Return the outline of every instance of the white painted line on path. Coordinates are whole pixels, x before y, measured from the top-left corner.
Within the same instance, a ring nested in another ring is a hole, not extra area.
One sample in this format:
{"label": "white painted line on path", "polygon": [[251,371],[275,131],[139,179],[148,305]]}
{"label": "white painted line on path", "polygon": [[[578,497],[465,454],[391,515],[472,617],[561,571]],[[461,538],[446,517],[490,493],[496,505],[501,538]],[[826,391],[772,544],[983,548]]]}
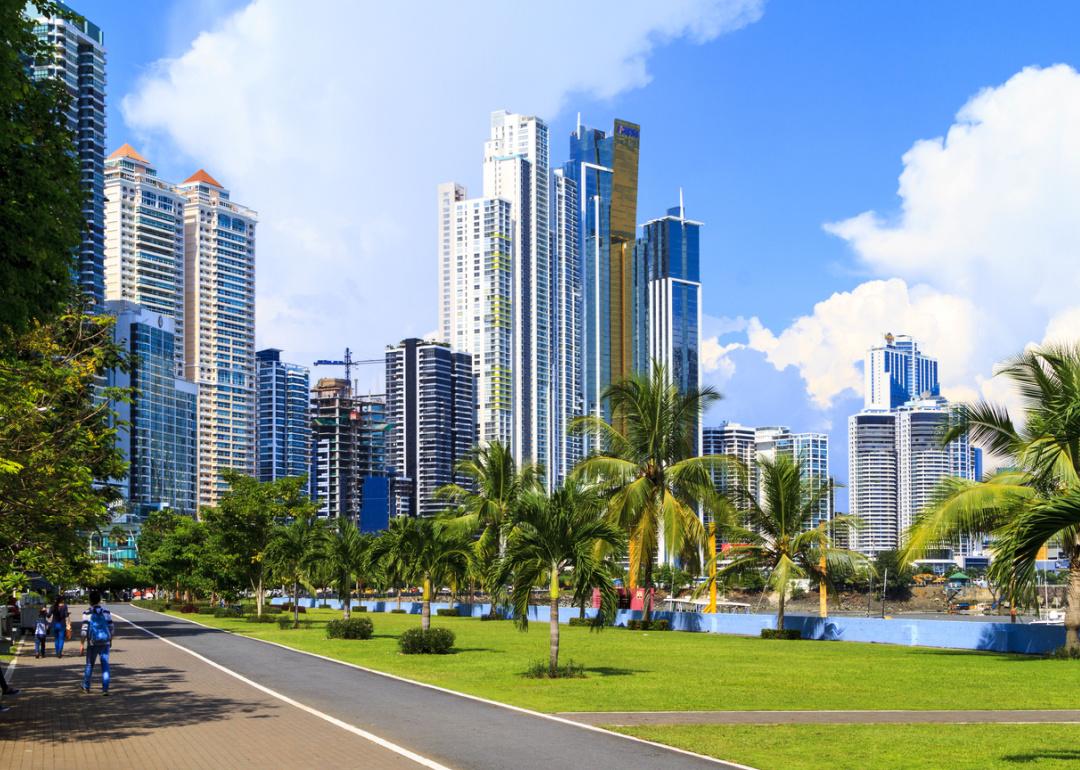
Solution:
{"label": "white painted line on path", "polygon": [[[451,770],[446,766],[323,712],[299,702],[283,694],[273,690],[238,673],[194,651],[161,636],[113,612],[113,617],[117,618],[148,635],[182,651],[262,692],[378,745],[431,770]],[[211,627],[196,623],[207,628]]]}
{"label": "white painted line on path", "polygon": [[644,739],[605,729],[601,727],[568,719],[552,714],[537,711],[430,684],[307,651],[276,642],[240,634],[205,624],[191,619],[179,617],[144,608],[136,608],[163,615],[171,619],[191,623],[211,630],[234,635],[326,661],[424,688],[537,717],[583,729],[608,735],[693,757],[716,764],[724,765],[741,770],[757,770],[752,767]]}
{"label": "white painted line on path", "polygon": [[20,654],[23,641],[21,636],[19,640],[13,647],[12,659],[7,666],[4,673],[4,678],[10,687],[11,682],[15,671],[19,654]]}

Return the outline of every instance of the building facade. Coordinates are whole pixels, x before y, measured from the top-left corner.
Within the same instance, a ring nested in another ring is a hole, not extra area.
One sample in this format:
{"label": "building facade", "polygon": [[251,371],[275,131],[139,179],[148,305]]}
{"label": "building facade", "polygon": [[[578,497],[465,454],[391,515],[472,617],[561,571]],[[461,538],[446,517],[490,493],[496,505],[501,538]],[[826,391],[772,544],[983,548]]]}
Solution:
{"label": "building facade", "polygon": [[938,396],[940,392],[937,361],[921,353],[916,342],[908,335],[895,336],[888,332],[884,339],[884,344],[872,347],[867,353],[864,368],[864,408],[868,410],[894,409],[909,401]]}
{"label": "building facade", "polygon": [[132,356],[130,372],[112,370],[107,377],[111,387],[132,388],[130,402],[121,401],[113,404],[119,419],[118,444],[129,464],[129,476],[119,484],[134,522],[140,522],[153,510],[167,509],[194,516],[197,509],[197,387],[195,383],[177,378],[175,373],[176,347],[182,342],[175,332],[174,319],[129,301],[113,301],[105,304],[104,310],[117,318],[113,338]]}
{"label": "building facade", "polygon": [[702,432],[702,454],[706,456],[729,456],[740,462],[746,472],[742,475],[735,471],[723,468],[713,471],[713,482],[718,492],[731,496],[737,507],[745,508],[749,505],[747,498],[757,499],[756,444],[756,432],[754,428],[730,422],[723,422],[718,426],[704,428]]}
{"label": "building facade", "polygon": [[184,215],[184,351],[185,377],[199,384],[199,505],[214,505],[227,487],[219,473],[227,467],[252,476],[256,473],[255,448],[255,422],[256,400],[254,333],[256,212],[230,200],[227,189],[201,169],[177,187],[185,198]]}
{"label": "building facade", "polygon": [[176,339],[177,373],[183,376],[184,328],[184,198],[174,186],[158,178],[156,171],[144,157],[127,143],[109,156],[105,163],[104,290],[106,301],[130,300],[174,320]]}
{"label": "building facade", "polygon": [[355,520],[359,513],[361,492],[359,477],[359,413],[355,408],[351,384],[348,380],[339,378],[321,378],[312,389],[311,396],[312,465],[310,475],[311,496],[319,503],[319,515],[332,518],[345,517]]}
{"label": "building facade", "polygon": [[899,507],[896,413],[889,411],[866,411],[849,417],[849,513],[858,519],[858,525],[849,535],[851,547],[873,558],[880,552],[897,548],[898,544],[897,524]]}
{"label": "building facade", "polygon": [[72,136],[79,163],[83,201],[84,230],[76,261],[76,283],[93,305],[100,307],[105,300],[104,259],[104,177],[106,106],[106,56],[103,31],[89,20],[74,21],[38,15],[34,33],[54,51],[51,59],[33,62],[32,71],[35,79],[53,79],[64,85],[71,99],[63,118]]}
{"label": "building facade", "polygon": [[272,481],[284,477],[306,476],[309,471],[311,447],[311,429],[309,411],[310,377],[308,367],[281,361],[279,349],[269,348],[256,352],[257,408],[256,438],[257,476],[260,481]]}
{"label": "building facade", "polygon": [[472,359],[468,353],[455,352],[443,343],[427,342],[417,339],[408,339],[386,349],[386,417],[390,426],[387,445],[387,468],[391,479],[392,515],[432,517],[446,508],[446,502],[436,497],[436,490],[449,483],[468,484],[468,479],[456,473],[456,464],[469,456],[476,442],[476,411]]}

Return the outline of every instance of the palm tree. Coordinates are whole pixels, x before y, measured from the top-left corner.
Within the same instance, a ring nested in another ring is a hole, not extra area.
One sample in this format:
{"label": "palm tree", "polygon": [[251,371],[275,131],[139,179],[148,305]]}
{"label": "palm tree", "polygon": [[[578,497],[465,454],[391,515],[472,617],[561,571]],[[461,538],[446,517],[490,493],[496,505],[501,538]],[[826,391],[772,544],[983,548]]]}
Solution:
{"label": "palm tree", "polygon": [[571,478],[549,495],[536,489],[522,496],[513,531],[509,535],[505,554],[500,561],[497,573],[500,583],[512,582],[511,600],[517,626],[527,631],[530,594],[534,586],[548,586],[550,639],[549,675],[553,677],[558,674],[560,576],[567,570],[572,570],[575,598],[598,587],[601,597],[600,624],[613,620],[616,609],[616,592],[613,579],[614,570],[599,556],[604,550],[620,552],[626,544],[622,529],[603,517],[604,501],[597,489],[576,478]]}
{"label": "palm tree", "polygon": [[292,584],[293,590],[292,598],[295,629],[299,624],[298,594],[301,583],[311,588],[309,579],[319,563],[326,559],[326,535],[323,522],[314,516],[297,517],[292,523],[280,528],[276,534],[267,551],[267,559],[279,576],[284,580]]}
{"label": "palm tree", "polygon": [[980,481],[948,479],[941,486],[938,499],[917,518],[907,535],[902,558],[914,560],[939,543],[963,534],[991,537],[995,554],[989,577],[999,585],[1007,586],[1011,606],[1033,583],[1036,557],[1043,545],[1058,544],[1069,557],[1069,573],[1065,622],[1067,649],[1080,650],[1080,344],[1046,346],[1029,350],[1005,363],[996,374],[1004,376],[1013,382],[1025,412],[1021,425],[1016,424],[1005,407],[982,402],[965,405],[943,440],[947,443],[965,434],[1002,460],[1007,467]]}
{"label": "palm tree", "polygon": [[410,530],[410,519],[402,516],[391,519],[387,528],[376,539],[371,548],[369,561],[381,576],[386,587],[396,588],[398,609],[401,608],[402,593],[410,571],[409,556],[409,544],[405,542]]}
{"label": "palm tree", "polygon": [[[612,425],[593,415],[575,419],[574,430],[598,436],[603,450],[581,462],[573,473],[587,480],[598,479],[609,489],[607,518],[629,535],[629,583],[632,590],[641,578],[649,587],[662,536],[668,561],[678,558],[695,558],[706,541],[706,532],[697,512],[700,505],[714,512],[724,509],[714,488],[712,473],[722,467],[731,469],[738,463],[726,456],[695,457],[696,431],[704,410],[722,396],[711,387],[680,393],[661,364],[655,362],[650,376],[634,375],[609,387],[605,393],[612,415]],[[646,605],[646,618],[652,608]]]}
{"label": "palm tree", "polygon": [[454,506],[446,518],[447,525],[455,531],[479,536],[474,543],[475,558],[480,575],[491,600],[491,614],[495,615],[497,598],[502,586],[492,580],[493,567],[497,558],[503,553],[507,528],[519,499],[526,493],[539,487],[539,469],[529,462],[518,468],[510,449],[500,442],[494,441],[476,448],[472,455],[458,463],[455,473],[468,479],[466,485],[452,484],[443,486],[437,494]]}
{"label": "palm tree", "polygon": [[813,520],[831,487],[831,482],[815,483],[802,478],[799,464],[786,455],[779,455],[775,460],[761,459],[757,462],[763,503],[743,483],[737,493],[745,523],[744,527],[727,525],[725,535],[734,545],[720,557],[729,562],[718,569],[710,569],[710,576],[699,592],[708,590],[711,584],[726,575],[761,570],[768,572],[768,582],[778,593],[777,628],[783,630],[786,596],[791,580],[810,576],[827,585],[835,578],[843,577],[870,565],[863,554],[833,546],[830,531],[849,526],[852,520],[846,516],[834,516],[831,522],[822,522],[814,527]]}
{"label": "palm tree", "polygon": [[337,523],[328,540],[327,557],[337,594],[343,603],[343,618],[347,619],[351,617],[351,592],[354,580],[358,580],[366,568],[367,552],[370,540],[362,537],[355,523],[344,517],[339,517]]}

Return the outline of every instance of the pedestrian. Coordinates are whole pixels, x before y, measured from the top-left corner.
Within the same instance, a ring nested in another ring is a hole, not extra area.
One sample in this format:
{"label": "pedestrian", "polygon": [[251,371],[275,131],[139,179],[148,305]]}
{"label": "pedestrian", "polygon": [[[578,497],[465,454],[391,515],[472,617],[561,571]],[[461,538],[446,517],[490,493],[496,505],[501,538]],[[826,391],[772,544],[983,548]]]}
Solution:
{"label": "pedestrian", "polygon": [[69,610],[62,595],[57,595],[54,600],[49,613],[49,626],[54,635],[54,645],[56,657],[61,658],[63,654],[64,642],[70,632]]}
{"label": "pedestrian", "polygon": [[46,645],[46,640],[49,626],[48,617],[48,612],[45,607],[41,607],[40,612],[35,624],[35,658],[41,658],[45,657]]}
{"label": "pedestrian", "polygon": [[110,677],[109,656],[114,627],[110,611],[100,605],[101,599],[100,591],[93,589],[89,595],[90,607],[83,612],[80,654],[85,652],[86,660],[82,689],[84,693],[89,693],[92,673],[95,660],[101,658],[102,696],[109,695]]}

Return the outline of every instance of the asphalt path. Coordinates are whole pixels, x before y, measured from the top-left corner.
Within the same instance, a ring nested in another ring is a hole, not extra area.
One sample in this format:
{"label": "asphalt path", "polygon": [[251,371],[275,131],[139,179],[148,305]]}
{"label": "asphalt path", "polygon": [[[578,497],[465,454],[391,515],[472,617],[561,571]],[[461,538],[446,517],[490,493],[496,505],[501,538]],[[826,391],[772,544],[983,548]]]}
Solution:
{"label": "asphalt path", "polygon": [[580,767],[596,770],[656,769],[687,770],[743,767],[622,736],[582,723],[507,706],[392,677],[131,606],[116,608],[115,616],[201,656],[208,661],[289,699],[300,708],[311,709],[446,767],[461,770],[500,770],[511,767],[521,770]]}

